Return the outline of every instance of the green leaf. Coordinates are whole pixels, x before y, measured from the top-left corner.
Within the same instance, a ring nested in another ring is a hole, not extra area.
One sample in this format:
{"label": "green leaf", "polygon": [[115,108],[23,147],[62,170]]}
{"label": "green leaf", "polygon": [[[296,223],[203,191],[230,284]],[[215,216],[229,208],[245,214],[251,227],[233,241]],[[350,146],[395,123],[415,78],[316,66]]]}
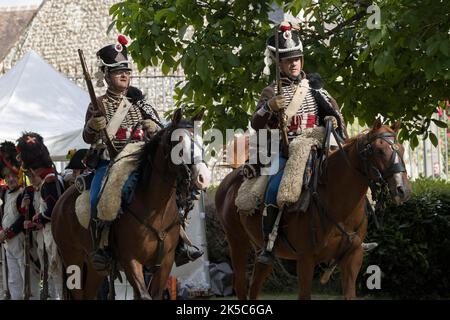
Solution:
{"label": "green leaf", "polygon": [[143,56],[146,61],[151,61],[152,57],[152,54],[151,50],[148,46],[144,46],[142,52]]}
{"label": "green leaf", "polygon": [[381,30],[375,30],[371,32],[370,31],[369,40],[370,46],[374,46],[383,38],[383,34]]}
{"label": "green leaf", "polygon": [[438,127],[443,128],[448,128],[448,124],[442,121],[435,119],[431,119]]}
{"label": "green leaf", "polygon": [[437,147],[438,143],[438,140],[436,136],[433,132],[429,132],[429,136],[430,140],[434,147]]}
{"label": "green leaf", "polygon": [[448,57],[449,55],[450,50],[449,49],[449,40],[445,41],[442,41],[440,44],[440,50],[444,55]]}
{"label": "green leaf", "polygon": [[109,35],[109,34],[114,27],[117,21],[117,19],[115,20],[113,20],[109,25],[107,29],[106,34]]}
{"label": "green leaf", "polygon": [[151,57],[151,65],[153,66],[157,66],[158,64],[158,57],[155,55]]}
{"label": "green leaf", "polygon": [[163,9],[162,9],[156,12],[155,17],[154,15],[154,20],[159,23],[163,18],[163,17],[169,13],[169,8],[165,8]]}
{"label": "green leaf", "polygon": [[109,11],[109,15],[112,15],[116,13],[116,12],[122,4],[120,3],[115,3],[117,4],[113,4],[110,8]]}
{"label": "green leaf", "polygon": [[179,31],[178,35],[180,39],[183,39],[186,32],[189,26],[189,24],[188,26],[187,24],[183,26]]}
{"label": "green leaf", "polygon": [[209,72],[208,67],[208,62],[204,56],[200,56],[197,60],[196,64],[197,70],[198,73],[200,77],[204,82],[208,81]]}
{"label": "green leaf", "polygon": [[162,71],[164,75],[168,75],[170,72],[170,66],[166,65],[168,64],[163,63],[161,67],[162,69]]}
{"label": "green leaf", "polygon": [[384,73],[386,63],[385,60],[383,53],[382,55],[379,55],[375,61],[374,66],[374,70],[376,75],[379,76]]}
{"label": "green leaf", "polygon": [[418,140],[417,135],[415,135],[412,137],[411,144],[412,149],[414,149],[419,145],[419,141]]}
{"label": "green leaf", "polygon": [[234,67],[239,66],[239,58],[234,54],[230,52],[228,52],[227,55],[227,59],[229,64]]}

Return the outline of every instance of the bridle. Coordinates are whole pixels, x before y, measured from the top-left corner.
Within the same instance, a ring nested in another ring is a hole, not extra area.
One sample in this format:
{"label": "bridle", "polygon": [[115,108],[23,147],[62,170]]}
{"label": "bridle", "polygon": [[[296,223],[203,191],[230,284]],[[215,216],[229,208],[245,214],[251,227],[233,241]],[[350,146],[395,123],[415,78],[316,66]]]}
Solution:
{"label": "bridle", "polygon": [[[377,183],[386,184],[386,180],[397,173],[406,172],[406,169],[403,157],[400,153],[400,149],[397,143],[396,134],[388,132],[379,133],[372,136],[368,133],[358,138],[357,143],[357,149],[362,165],[362,174],[369,179],[369,184]],[[382,172],[374,165],[369,165],[371,156],[373,155],[372,143],[378,139],[381,139],[387,143],[388,143],[392,151],[393,151],[386,170]],[[372,171],[375,175],[375,179],[372,178],[370,174]]]}

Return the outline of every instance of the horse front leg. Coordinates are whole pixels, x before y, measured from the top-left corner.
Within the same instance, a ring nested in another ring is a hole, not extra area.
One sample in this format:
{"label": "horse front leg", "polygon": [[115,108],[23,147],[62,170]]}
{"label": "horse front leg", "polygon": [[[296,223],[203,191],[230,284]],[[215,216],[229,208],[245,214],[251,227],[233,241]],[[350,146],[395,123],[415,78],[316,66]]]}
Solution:
{"label": "horse front leg", "polygon": [[311,300],[311,290],[313,278],[314,274],[315,264],[314,260],[310,258],[303,259],[297,259],[297,266],[298,288],[298,299],[303,300]]}
{"label": "horse front leg", "polygon": [[149,293],[148,293],[144,278],[143,269],[143,265],[134,259],[130,259],[128,263],[123,264],[124,271],[127,277],[127,278],[134,290],[134,299],[148,300],[152,299]]}
{"label": "horse front leg", "polygon": [[[256,261],[253,270],[252,279],[250,288],[249,297],[252,300],[258,299],[262,290],[262,287],[268,275],[272,272],[273,267],[273,263],[268,265],[257,262]],[[255,255],[255,260],[257,259],[257,255]]]}
{"label": "horse front leg", "polygon": [[163,292],[166,287],[168,278],[172,268],[174,261],[174,251],[173,251],[165,255],[161,263],[160,268],[156,274],[155,274],[151,280],[150,292],[152,299],[158,300],[162,299]]}
{"label": "horse front leg", "polygon": [[352,300],[356,299],[356,281],[362,264],[363,258],[363,250],[360,245],[352,251],[347,255],[344,258],[339,265],[341,269],[341,280],[344,298],[344,299],[348,300]]}

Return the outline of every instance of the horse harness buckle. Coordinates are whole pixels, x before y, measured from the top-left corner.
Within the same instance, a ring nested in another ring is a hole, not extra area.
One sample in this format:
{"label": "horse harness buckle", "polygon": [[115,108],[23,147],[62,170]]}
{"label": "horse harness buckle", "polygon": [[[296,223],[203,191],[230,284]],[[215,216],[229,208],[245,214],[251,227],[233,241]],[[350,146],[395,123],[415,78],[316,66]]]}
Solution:
{"label": "horse harness buckle", "polygon": [[162,241],[164,241],[166,237],[168,234],[169,233],[165,230],[161,230],[163,231],[159,231],[158,234],[158,238]]}

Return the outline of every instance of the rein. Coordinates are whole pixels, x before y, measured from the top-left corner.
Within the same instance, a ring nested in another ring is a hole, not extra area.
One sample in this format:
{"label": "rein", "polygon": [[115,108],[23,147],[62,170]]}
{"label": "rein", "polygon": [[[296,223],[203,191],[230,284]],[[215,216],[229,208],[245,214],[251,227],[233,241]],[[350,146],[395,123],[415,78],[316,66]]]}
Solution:
{"label": "rein", "polygon": [[[140,217],[138,213],[132,209],[130,205],[123,204],[122,209],[128,211],[139,223],[145,227],[156,236],[158,242],[157,249],[157,258],[155,263],[148,269],[153,275],[160,269],[162,260],[164,256],[165,240],[170,230],[177,225],[183,223],[188,213],[193,207],[193,203],[190,191],[190,184],[192,177],[191,171],[187,164],[182,164],[184,170],[183,174],[177,176],[176,183],[176,201],[178,210],[178,214],[174,218],[170,224],[163,228],[158,230],[152,225],[148,221],[153,215],[144,218]],[[164,152],[164,159],[168,160],[171,148],[167,148],[165,143],[163,148]],[[153,166],[153,160],[150,154],[147,158],[148,165]],[[150,279],[148,286],[153,282]],[[123,158],[118,159],[114,159],[118,161]],[[170,138],[171,134],[168,135]]]}

